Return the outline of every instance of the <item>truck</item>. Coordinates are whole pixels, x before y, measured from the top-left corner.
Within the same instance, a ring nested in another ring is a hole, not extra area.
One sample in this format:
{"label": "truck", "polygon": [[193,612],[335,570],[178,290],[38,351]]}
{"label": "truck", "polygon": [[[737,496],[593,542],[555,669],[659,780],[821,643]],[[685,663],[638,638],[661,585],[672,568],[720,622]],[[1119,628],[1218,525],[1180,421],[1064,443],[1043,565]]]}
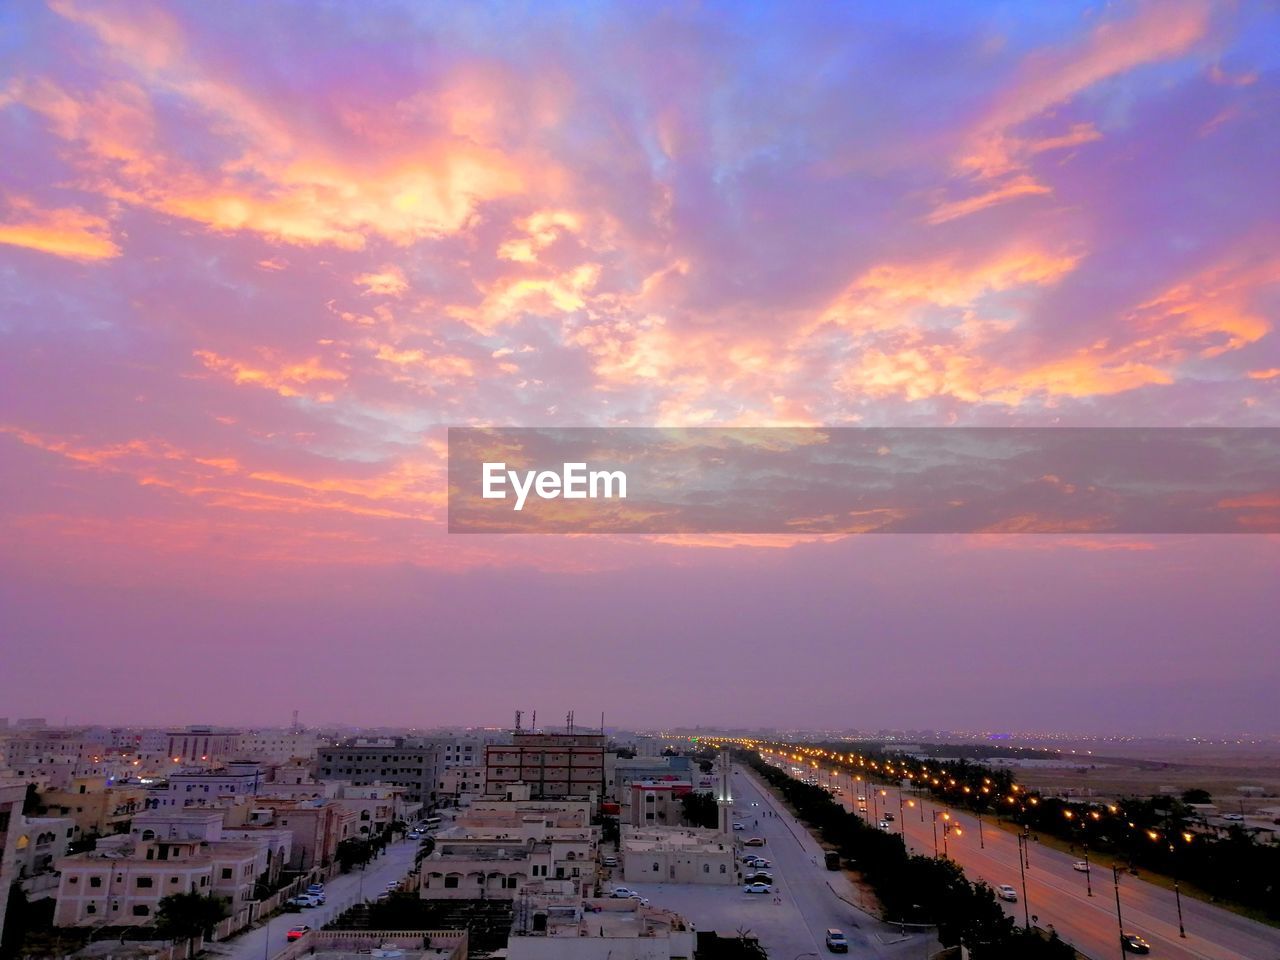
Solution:
{"label": "truck", "polygon": [[840,857],[838,851],[829,850],[824,853],[825,859],[825,865],[828,870],[840,870]]}

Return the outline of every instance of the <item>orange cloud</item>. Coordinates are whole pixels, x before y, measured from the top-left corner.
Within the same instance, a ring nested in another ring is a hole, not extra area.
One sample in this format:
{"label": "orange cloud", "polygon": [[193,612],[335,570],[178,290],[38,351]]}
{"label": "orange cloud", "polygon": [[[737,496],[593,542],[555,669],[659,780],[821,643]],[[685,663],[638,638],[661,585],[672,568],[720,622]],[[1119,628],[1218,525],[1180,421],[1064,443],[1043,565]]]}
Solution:
{"label": "orange cloud", "polygon": [[267,366],[259,366],[225,357],[208,350],[197,350],[192,353],[209,370],[229,378],[236,384],[251,384],[272,390],[284,397],[308,396],[319,402],[331,402],[335,397],[328,391],[308,391],[304,388],[314,383],[344,383],[347,379],[347,374],[327,366],[319,358],[313,357],[301,361],[279,362],[267,351],[262,351],[264,358],[272,363]]}
{"label": "orange cloud", "polygon": [[[207,126],[234,154],[217,171],[203,171],[180,159],[181,150],[166,150],[155,124],[147,94],[136,84],[122,83],[88,95],[73,96],[41,78],[17,83],[12,97],[45,117],[51,131],[75,149],[68,157],[86,172],[85,185],[112,199],[196,222],[218,232],[254,232],[274,241],[303,246],[327,245],[360,250],[372,235],[403,245],[460,231],[472,221],[477,204],[524,189],[527,177],[520,165],[503,151],[447,132],[400,139],[365,158],[349,155],[363,144],[344,142],[340,151],[299,132],[296,122],[279,108],[236,87],[192,53],[176,21],[160,12],[131,6],[128,17],[62,0],[53,6],[57,13],[94,31],[112,57],[138,74],[149,87],[181,100],[207,118]],[[364,143],[378,139],[371,130]]]}
{"label": "orange cloud", "polygon": [[899,327],[907,320],[903,310],[915,307],[969,308],[985,295],[1026,286],[1047,286],[1055,283],[1074,269],[1079,259],[1078,255],[1052,252],[1032,247],[1022,248],[1014,246],[977,261],[951,257],[918,263],[892,262],[873,266],[858,277],[806,328],[805,333],[828,324],[864,332]]}
{"label": "orange cloud", "polygon": [[408,288],[408,283],[404,273],[397,265],[385,265],[376,272],[367,273],[357,276],[353,281],[356,285],[364,287],[366,294],[372,295],[396,297],[404,293]]}
{"label": "orange cloud", "polygon": [[66,208],[42,210],[25,200],[10,200],[10,215],[0,225],[0,244],[22,247],[57,256],[85,262],[109,259],[119,256],[122,249],[111,239],[109,223],[105,219],[75,208]]}
{"label": "orange cloud", "polygon": [[955,164],[960,176],[978,181],[1004,181],[974,196],[957,200],[940,200],[924,220],[936,225],[1020,198],[1053,193],[1026,171],[1030,159],[1038,154],[1100,139],[1100,133],[1090,124],[1076,124],[1065,134],[1026,140],[1013,133],[1019,126],[1067,102],[1097,83],[1147,64],[1184,55],[1207,35],[1211,7],[1205,0],[1164,0],[1142,4],[1134,15],[1122,20],[1110,20],[1097,25],[1082,42],[1033,54],[1026,59],[1014,79],[967,134]]}

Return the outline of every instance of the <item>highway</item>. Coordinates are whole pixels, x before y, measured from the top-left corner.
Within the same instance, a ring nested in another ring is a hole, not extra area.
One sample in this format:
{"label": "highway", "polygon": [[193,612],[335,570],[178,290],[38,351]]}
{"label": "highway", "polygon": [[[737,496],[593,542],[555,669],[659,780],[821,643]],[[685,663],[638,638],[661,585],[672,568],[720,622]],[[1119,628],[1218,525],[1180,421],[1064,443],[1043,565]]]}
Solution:
{"label": "highway", "polygon": [[[1085,874],[1071,868],[1078,856],[1030,843],[1026,878],[1027,903],[1024,908],[1017,836],[984,819],[980,839],[976,817],[904,793],[904,813],[900,818],[897,787],[878,785],[888,796],[877,798],[877,811],[894,814],[893,831],[903,833],[912,853],[934,855],[934,816],[937,812],[938,852],[944,848],[943,814],[948,812],[962,833],[952,830],[945,840],[946,852],[972,880],[985,880],[989,885],[1011,884],[1018,892],[1020,902],[1004,904],[1007,913],[1022,923],[1029,912],[1043,928],[1052,924],[1060,935],[1093,960],[1111,960],[1122,957],[1116,911],[1116,896],[1111,869],[1094,866],[1090,873],[1093,895],[1088,895]],[[1193,898],[1182,897],[1183,924],[1187,937],[1180,937],[1174,892],[1123,872],[1120,876],[1120,904],[1126,932],[1136,933],[1151,943],[1152,956],[1177,960],[1280,960],[1280,930]],[[845,788],[839,797],[849,810],[856,801]]]}

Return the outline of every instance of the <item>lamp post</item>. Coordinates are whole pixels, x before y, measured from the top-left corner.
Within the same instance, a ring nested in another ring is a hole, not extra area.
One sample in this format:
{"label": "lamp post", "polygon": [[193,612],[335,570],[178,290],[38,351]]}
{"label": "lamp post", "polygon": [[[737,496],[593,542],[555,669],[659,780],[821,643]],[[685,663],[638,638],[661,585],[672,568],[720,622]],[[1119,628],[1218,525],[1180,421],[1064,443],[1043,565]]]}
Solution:
{"label": "lamp post", "polygon": [[1083,854],[1085,866],[1085,870],[1087,890],[1087,895],[1092,898],[1091,877],[1091,871],[1089,858],[1087,840],[1083,844]]}
{"label": "lamp post", "polygon": [[983,826],[981,814],[981,810],[976,815],[981,849],[985,849],[985,845],[983,833]]}
{"label": "lamp post", "polygon": [[1178,858],[1176,853],[1174,844],[1170,843],[1169,848],[1172,854],[1173,866],[1173,880],[1178,919],[1180,937],[1186,939],[1186,935],[1181,904],[1177,862]]}
{"label": "lamp post", "polygon": [[1117,920],[1120,934],[1122,958],[1127,956],[1128,951],[1126,942],[1124,938],[1124,932],[1121,909],[1121,904],[1119,886],[1119,878],[1120,874],[1119,867],[1113,864],[1112,868],[1117,912]]}
{"label": "lamp post", "polygon": [[934,857],[936,858],[938,854],[937,820],[938,810],[933,810],[932,815],[933,845],[934,849]]}
{"label": "lamp post", "polygon": [[[1024,905],[1024,922],[1026,929],[1030,929],[1029,898],[1028,900],[1025,871],[1025,862],[1021,854],[1021,848],[1019,858],[1022,893],[1022,897]],[[1024,837],[1020,836],[1017,838],[1020,848],[1028,842]]]}

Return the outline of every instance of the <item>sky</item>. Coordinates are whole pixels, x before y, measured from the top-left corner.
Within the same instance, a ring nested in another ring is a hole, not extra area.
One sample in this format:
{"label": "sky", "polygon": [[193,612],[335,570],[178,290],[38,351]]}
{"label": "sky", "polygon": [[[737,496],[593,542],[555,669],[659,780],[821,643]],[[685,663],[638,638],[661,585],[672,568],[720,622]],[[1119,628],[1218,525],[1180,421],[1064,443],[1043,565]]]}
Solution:
{"label": "sky", "polygon": [[446,532],[446,427],[1280,426],[1280,12],[1262,0],[1091,3],[227,4],[56,1],[0,6],[0,715],[86,723],[288,722],[506,724],[516,708],[646,727],[693,723],[1154,733],[1279,732],[1280,537],[1274,535],[452,536]]}

